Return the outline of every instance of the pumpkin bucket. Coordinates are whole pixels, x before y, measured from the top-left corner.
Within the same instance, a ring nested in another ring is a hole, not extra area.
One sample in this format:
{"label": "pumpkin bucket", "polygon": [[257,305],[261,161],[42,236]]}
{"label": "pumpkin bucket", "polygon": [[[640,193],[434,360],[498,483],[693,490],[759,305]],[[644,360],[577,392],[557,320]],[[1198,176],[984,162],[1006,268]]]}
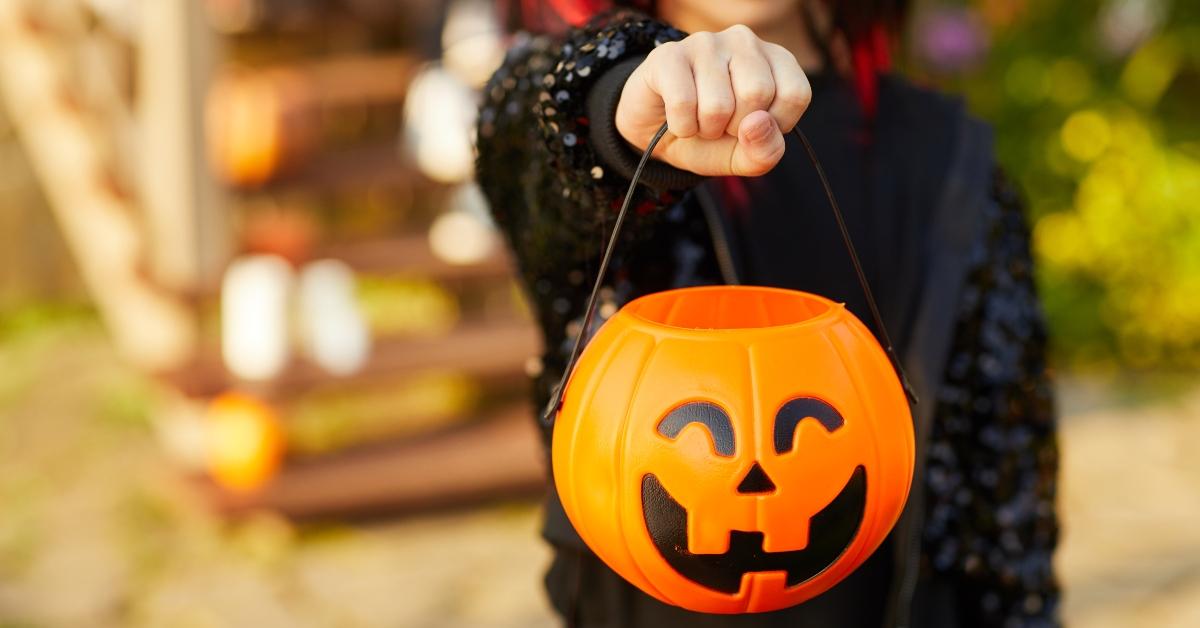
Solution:
{"label": "pumpkin bucket", "polygon": [[[844,305],[801,291],[751,286],[710,286],[653,293],[628,303],[610,318],[583,348],[583,333],[545,418],[554,421],[552,459],[556,488],[567,516],[588,546],[614,571],[646,593],[666,603],[705,613],[741,613],[770,611],[798,604],[828,590],[862,564],[885,538],[903,511],[913,475],[914,445],[909,391],[843,226],[843,234],[886,347]],[[600,286],[635,186],[664,126],[644,153],[605,253],[596,287]],[[582,329],[589,329],[598,290],[594,290]],[[823,181],[825,177],[805,137],[797,131]],[[840,213],[825,184],[840,225]]]}

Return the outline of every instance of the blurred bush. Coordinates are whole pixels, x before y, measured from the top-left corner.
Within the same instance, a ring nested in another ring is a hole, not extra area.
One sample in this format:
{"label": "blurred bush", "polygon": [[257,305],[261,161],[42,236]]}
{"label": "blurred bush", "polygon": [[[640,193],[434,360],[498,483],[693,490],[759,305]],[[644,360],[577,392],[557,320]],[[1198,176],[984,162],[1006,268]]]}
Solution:
{"label": "blurred bush", "polygon": [[995,124],[999,161],[1020,184],[1029,201],[1041,290],[1060,358],[1070,366],[1118,365],[1136,368],[1194,368],[1200,366],[1200,173],[1200,4],[1181,0],[978,0],[962,5],[924,5],[914,20],[914,50],[918,67],[928,78],[965,93],[973,110]]}

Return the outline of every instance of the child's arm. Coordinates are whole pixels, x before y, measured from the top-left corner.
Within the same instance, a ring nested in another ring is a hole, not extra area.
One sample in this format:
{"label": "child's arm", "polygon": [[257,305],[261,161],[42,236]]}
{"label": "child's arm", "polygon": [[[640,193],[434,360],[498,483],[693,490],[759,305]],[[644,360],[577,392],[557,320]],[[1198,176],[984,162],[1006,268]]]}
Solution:
{"label": "child's arm", "polygon": [[[620,12],[602,17],[585,28],[572,32],[564,43],[544,37],[520,39],[485,88],[478,128],[478,178],[496,221],[509,240],[527,284],[536,294],[539,285],[568,285],[570,276],[592,271],[629,181],[606,162],[593,144],[587,100],[593,86],[611,69],[631,59],[640,59],[659,43],[684,38],[681,32],[636,13]],[[676,194],[661,187],[655,191],[642,186],[634,205],[642,215],[676,201]],[[667,185],[680,192],[700,179],[677,172]]]}
{"label": "child's arm", "polygon": [[967,625],[984,625],[983,618],[996,617],[1015,625],[1057,625],[1059,590],[1051,562],[1058,535],[1055,499],[1058,458],[1052,385],[1046,362],[1046,332],[1034,283],[1028,231],[1021,203],[1012,185],[997,173],[988,213],[986,234],[974,253],[973,266],[958,316],[956,336],[937,402],[928,462],[924,550],[934,572],[953,576]]}
{"label": "child's arm", "polygon": [[488,85],[479,127],[480,179],[495,214],[507,232],[528,279],[540,280],[574,254],[576,260],[589,260],[596,256],[600,239],[627,186],[642,148],[665,122],[670,126],[642,180],[656,194],[642,191],[638,206],[642,213],[669,200],[660,192],[685,189],[700,180],[694,173],[710,176],[759,176],[776,166],[785,151],[784,133],[794,128],[812,98],[808,79],[790,50],[763,40],[745,26],[733,26],[719,32],[698,32],[689,36],[632,11],[605,14],[558,45],[540,39],[520,43]]}

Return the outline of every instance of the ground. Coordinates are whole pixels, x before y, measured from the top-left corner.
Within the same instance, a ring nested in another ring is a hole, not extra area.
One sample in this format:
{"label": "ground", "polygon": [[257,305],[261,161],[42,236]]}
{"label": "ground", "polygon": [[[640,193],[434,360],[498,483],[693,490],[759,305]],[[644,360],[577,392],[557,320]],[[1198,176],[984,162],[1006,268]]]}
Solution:
{"label": "ground", "polygon": [[[555,626],[539,585],[549,554],[536,535],[539,514],[534,504],[496,504],[473,510],[351,525],[298,526],[266,514],[231,523],[213,516],[197,501],[164,458],[148,418],[157,393],[144,379],[119,365],[93,320],[70,316],[29,329],[0,329],[0,582],[0,627],[35,626],[278,627],[531,628]],[[1200,626],[1200,489],[1200,457],[1191,453],[1200,438],[1200,388],[1162,387],[1153,377],[1118,386],[1105,379],[1075,377],[1062,379],[1064,543],[1057,562],[1067,593],[1066,616],[1070,625],[1092,628]]]}

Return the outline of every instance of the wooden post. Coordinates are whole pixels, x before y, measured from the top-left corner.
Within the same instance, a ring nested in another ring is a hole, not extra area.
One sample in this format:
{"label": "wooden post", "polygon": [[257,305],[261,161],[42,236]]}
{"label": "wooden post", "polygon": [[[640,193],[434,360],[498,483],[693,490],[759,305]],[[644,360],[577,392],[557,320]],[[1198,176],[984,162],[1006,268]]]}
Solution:
{"label": "wooden post", "polygon": [[204,106],[217,55],[216,37],[207,24],[201,3],[194,0],[156,0],[139,4],[140,25],[138,57],[139,182],[146,223],[149,269],[156,280],[171,288],[193,292],[200,287],[215,285],[232,250],[226,199],[211,173],[205,154]]}
{"label": "wooden post", "polygon": [[70,59],[60,42],[34,28],[35,19],[28,13],[36,4],[15,0],[0,0],[0,94],[76,261],[81,274],[119,350],[130,360],[149,369],[166,369],[182,363],[193,352],[195,341],[194,314],[185,304],[146,281],[141,274],[143,236],[134,219],[139,211],[105,185],[107,128],[65,98]]}

